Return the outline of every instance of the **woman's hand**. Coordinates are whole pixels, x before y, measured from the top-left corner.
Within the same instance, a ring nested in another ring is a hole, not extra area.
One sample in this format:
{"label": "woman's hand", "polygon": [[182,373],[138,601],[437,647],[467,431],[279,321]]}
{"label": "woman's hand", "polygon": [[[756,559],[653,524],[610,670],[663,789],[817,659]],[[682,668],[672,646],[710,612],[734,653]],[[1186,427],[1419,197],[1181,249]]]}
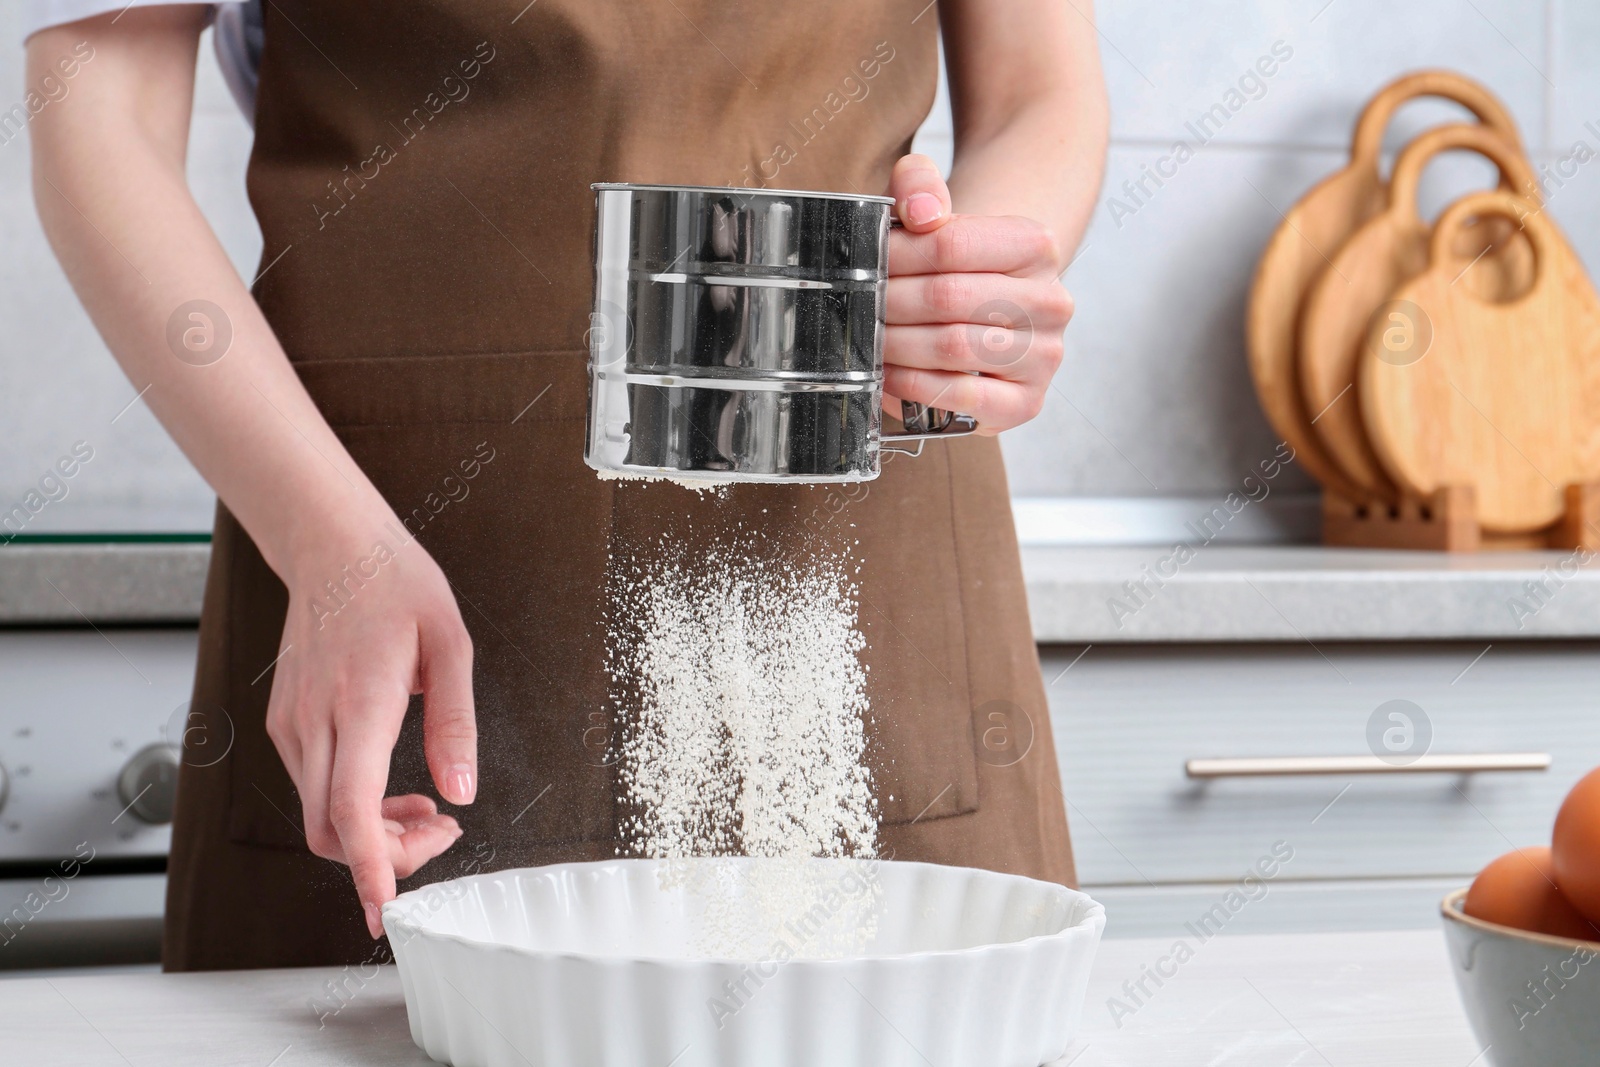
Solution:
{"label": "woman's hand", "polygon": [[[315,854],[349,865],[372,937],[382,936],[379,908],[395,896],[396,878],[408,876],[452,845],[462,832],[454,818],[438,812],[433,799],[419,794],[385,797],[390,759],[412,693],[424,695],[424,754],[439,794],[455,805],[472,803],[476,789],[476,737],[472,689],[472,645],[446,577],[418,542],[400,545],[386,532],[378,540],[347,538],[342,551],[319,546],[311,559],[298,559],[290,580],[290,602],[265,725],[302,799],[307,844]],[[327,583],[331,581],[340,599],[329,594]]]}
{"label": "woman's hand", "polygon": [[907,155],[897,162],[890,187],[903,228],[890,234],[885,356],[885,407],[894,414],[889,397],[972,415],[979,423],[979,433],[996,434],[1037,416],[1063,353],[1062,333],[1073,313],[1072,299],[1057,280],[1063,267],[1056,241],[1044,225],[1019,216],[954,215],[949,190],[934,163],[924,155]]}

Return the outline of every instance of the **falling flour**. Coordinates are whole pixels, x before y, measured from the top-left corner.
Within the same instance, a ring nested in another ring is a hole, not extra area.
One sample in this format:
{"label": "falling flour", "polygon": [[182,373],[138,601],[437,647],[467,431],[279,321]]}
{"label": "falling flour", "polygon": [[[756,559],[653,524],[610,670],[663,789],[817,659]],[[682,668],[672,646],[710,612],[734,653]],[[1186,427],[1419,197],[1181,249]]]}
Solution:
{"label": "falling flour", "polygon": [[[611,668],[621,740],[616,753],[623,808],[623,852],[668,861],[661,869],[662,888],[682,892],[694,930],[692,947],[703,956],[725,958],[833,958],[861,953],[877,931],[879,891],[874,871],[815,864],[812,857],[875,858],[878,823],[866,756],[868,707],[862,636],[857,627],[857,590],[843,554],[797,561],[765,558],[746,540],[674,558],[675,545],[665,537],[612,585]],[[754,861],[680,862],[692,857],[755,857]]]}
{"label": "falling flour", "polygon": [[686,562],[673,560],[664,544],[660,562],[641,567],[613,593],[613,613],[628,630],[627,640],[612,641],[612,678],[617,687],[621,730],[618,770],[626,814],[625,850],[650,858],[741,855],[772,858],[871,857],[876,853],[877,813],[866,763],[866,670],[859,657],[865,643],[857,627],[857,590],[841,559],[816,559],[803,564],[746,557],[720,547]]}
{"label": "falling flour", "polygon": [[[664,534],[613,559],[608,584],[608,653],[617,728],[614,750],[621,811],[621,853],[666,861],[657,871],[662,890],[681,894],[691,950],[709,959],[835,958],[859,954],[871,944],[879,927],[881,894],[876,873],[878,815],[868,763],[868,702],[853,553],[843,544],[799,546],[737,523],[709,545]],[[845,865],[817,863],[818,858],[852,860]]]}

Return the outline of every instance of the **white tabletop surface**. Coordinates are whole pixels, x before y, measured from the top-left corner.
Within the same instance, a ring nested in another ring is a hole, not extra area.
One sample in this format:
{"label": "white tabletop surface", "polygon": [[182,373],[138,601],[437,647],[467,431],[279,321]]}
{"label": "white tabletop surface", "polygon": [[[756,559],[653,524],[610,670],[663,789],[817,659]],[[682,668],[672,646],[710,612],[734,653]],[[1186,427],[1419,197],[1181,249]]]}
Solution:
{"label": "white tabletop surface", "polygon": [[[1393,1067],[1482,1067],[1484,1060],[1460,1010],[1440,934],[1423,932],[1218,937],[1204,944],[1186,939],[1194,954],[1158,987],[1150,977],[1137,989],[1145,965],[1157,965],[1174,946],[1170,940],[1116,940],[1103,942],[1085,1007],[1081,1037],[1062,1064],[1083,1067],[1175,1065]],[[420,1065],[432,1062],[411,1043],[397,976],[390,967],[365,980],[353,970],[291,970],[173,975],[139,974],[14,979],[0,982],[0,1065],[143,1067],[307,1067],[311,1065]],[[310,1001],[333,1002],[325,985],[340,981],[347,991],[343,1010],[320,1021]],[[1107,1003],[1113,996],[1135,1010],[1114,1021]],[[1133,982],[1137,1002],[1122,986]]]}

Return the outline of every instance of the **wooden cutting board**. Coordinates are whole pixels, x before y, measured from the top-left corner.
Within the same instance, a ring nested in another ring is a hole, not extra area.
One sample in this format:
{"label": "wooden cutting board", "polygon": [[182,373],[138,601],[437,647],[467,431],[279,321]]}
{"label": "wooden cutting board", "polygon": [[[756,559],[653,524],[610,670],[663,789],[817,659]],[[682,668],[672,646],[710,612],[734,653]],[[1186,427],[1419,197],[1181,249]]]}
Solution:
{"label": "wooden cutting board", "polygon": [[[1417,189],[1425,165],[1441,152],[1466,148],[1486,156],[1500,168],[1501,187],[1539,201],[1539,190],[1533,169],[1519,151],[1488,126],[1454,123],[1428,131],[1406,147],[1393,168],[1388,207],[1362,225],[1333,256],[1331,262],[1311,284],[1301,312],[1298,352],[1300,388],[1306,411],[1313,413],[1315,435],[1342,472],[1370,498],[1392,503],[1398,495],[1368,443],[1355,390],[1357,358],[1372,319],[1401,285],[1427,267],[1432,225],[1417,212]],[[1460,270],[1473,263],[1462,279],[1478,295],[1495,300],[1526,289],[1532,278],[1532,248],[1508,221],[1496,216],[1462,228],[1452,252]]]}
{"label": "wooden cutting board", "polygon": [[1299,390],[1296,357],[1298,314],[1305,292],[1345,240],[1365,221],[1388,204],[1387,184],[1379,169],[1383,133],[1393,112],[1406,101],[1423,96],[1441,96],[1460,103],[1511,142],[1521,146],[1514,120],[1493,94],[1475,81],[1447,71],[1427,70],[1403,76],[1382,89],[1365,107],[1356,125],[1349,162],[1344,169],[1323,180],[1286,213],[1264,251],[1255,273],[1247,315],[1246,338],[1250,368],[1259,400],[1274,430],[1294,449],[1301,466],[1326,487],[1355,500],[1361,496],[1358,489],[1329,458],[1314,433]]}
{"label": "wooden cutting board", "polygon": [[[1530,201],[1500,190],[1471,195],[1452,205],[1439,220],[1430,243],[1428,268],[1397,291],[1395,298],[1414,304],[1420,321],[1376,323],[1361,352],[1358,392],[1368,435],[1386,472],[1404,493],[1423,499],[1442,487],[1471,486],[1476,490],[1479,525],[1488,532],[1515,533],[1542,529],[1562,518],[1565,487],[1600,479],[1600,302],[1581,264],[1551,224]],[[1469,219],[1486,214],[1521,220],[1535,257],[1533,285],[1523,294],[1504,303],[1484,300],[1456,281],[1460,271],[1450,248]],[[1390,345],[1385,332],[1427,329],[1431,323],[1431,344],[1419,355],[1418,346]]]}

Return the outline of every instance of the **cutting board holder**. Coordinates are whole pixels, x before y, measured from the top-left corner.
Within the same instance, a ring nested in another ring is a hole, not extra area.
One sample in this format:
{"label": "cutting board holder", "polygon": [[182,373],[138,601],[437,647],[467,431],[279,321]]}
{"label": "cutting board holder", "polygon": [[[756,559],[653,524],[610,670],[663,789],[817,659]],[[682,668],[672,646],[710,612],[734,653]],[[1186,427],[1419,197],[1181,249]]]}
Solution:
{"label": "cutting board holder", "polygon": [[1326,489],[1323,495],[1323,543],[1330,546],[1465,552],[1488,550],[1567,549],[1600,549],[1600,483],[1568,484],[1564,492],[1565,508],[1562,517],[1546,529],[1513,535],[1484,531],[1477,522],[1475,490],[1469,486],[1442,487],[1427,500],[1405,499],[1395,506],[1381,501],[1356,502]]}

